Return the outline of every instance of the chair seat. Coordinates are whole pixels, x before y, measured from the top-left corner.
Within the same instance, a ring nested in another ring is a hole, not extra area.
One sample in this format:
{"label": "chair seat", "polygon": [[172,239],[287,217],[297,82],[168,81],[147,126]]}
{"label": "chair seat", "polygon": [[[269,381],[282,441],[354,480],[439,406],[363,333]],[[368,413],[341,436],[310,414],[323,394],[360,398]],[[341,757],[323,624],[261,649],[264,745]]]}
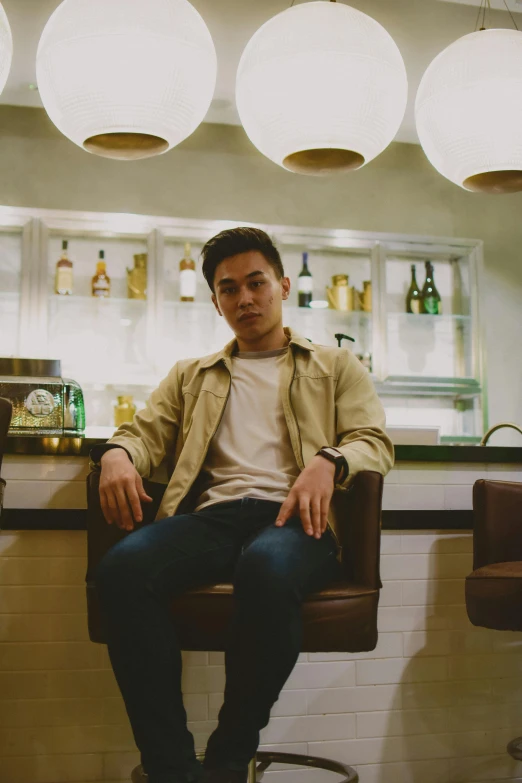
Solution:
{"label": "chair seat", "polygon": [[510,630],[517,631],[522,630],[522,561],[514,561],[489,564],[481,567],[472,572],[466,579],[466,603],[469,618],[474,625],[500,630]]}
{"label": "chair seat", "polygon": [[[377,613],[379,590],[344,581],[338,581],[319,592],[311,594],[303,605],[303,652],[359,652],[373,650],[377,643]],[[172,600],[172,615],[182,650],[221,651],[227,647],[227,635],[234,608],[232,584],[224,583],[193,588]],[[99,613],[99,605],[95,586],[91,581],[87,586],[89,633],[92,640],[98,642],[105,641]]]}
{"label": "chair seat", "polygon": [[[365,595],[373,595],[376,591],[367,587],[358,586],[351,583],[341,581],[337,581],[320,591],[309,595],[306,600],[307,603],[311,602],[332,600],[351,599]],[[186,596],[233,596],[233,585],[230,583],[220,583],[193,588],[184,594]]]}

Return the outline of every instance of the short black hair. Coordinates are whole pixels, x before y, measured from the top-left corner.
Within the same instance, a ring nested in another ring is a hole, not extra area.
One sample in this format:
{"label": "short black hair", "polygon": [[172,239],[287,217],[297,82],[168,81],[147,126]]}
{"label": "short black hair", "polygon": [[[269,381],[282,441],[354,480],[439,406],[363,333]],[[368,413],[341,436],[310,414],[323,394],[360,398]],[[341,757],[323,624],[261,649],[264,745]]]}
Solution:
{"label": "short black hair", "polygon": [[241,253],[252,251],[259,251],[274,270],[278,279],[284,278],[284,270],[279,251],[268,234],[260,229],[249,227],[240,227],[225,230],[212,237],[204,246],[201,253],[203,259],[202,272],[212,292],[215,293],[214,280],[216,268],[223,260]]}

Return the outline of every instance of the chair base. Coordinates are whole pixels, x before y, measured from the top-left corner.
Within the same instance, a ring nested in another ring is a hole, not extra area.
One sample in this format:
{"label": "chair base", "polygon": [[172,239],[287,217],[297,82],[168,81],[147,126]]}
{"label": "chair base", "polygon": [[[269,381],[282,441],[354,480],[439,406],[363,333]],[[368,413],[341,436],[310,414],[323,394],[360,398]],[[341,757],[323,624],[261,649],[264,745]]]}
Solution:
{"label": "chair base", "polygon": [[507,751],[513,758],[517,760],[522,761],[522,737],[517,737],[509,742],[507,746]]}
{"label": "chair base", "polygon": [[[248,783],[260,783],[265,772],[271,764],[288,764],[325,770],[343,776],[335,783],[358,783],[359,779],[357,772],[350,766],[328,758],[288,753],[260,751],[250,763],[248,773]],[[148,777],[140,765],[133,770],[131,778],[132,783],[148,783]],[[198,759],[203,760],[205,754],[197,753]],[[522,738],[518,739],[522,742]]]}

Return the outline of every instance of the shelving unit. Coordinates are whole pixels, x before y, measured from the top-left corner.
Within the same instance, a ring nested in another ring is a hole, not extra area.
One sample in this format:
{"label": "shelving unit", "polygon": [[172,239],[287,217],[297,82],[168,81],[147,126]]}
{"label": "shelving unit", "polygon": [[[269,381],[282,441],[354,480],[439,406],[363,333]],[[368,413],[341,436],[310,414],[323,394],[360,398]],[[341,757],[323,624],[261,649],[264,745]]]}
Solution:
{"label": "shelving unit", "polygon": [[[197,302],[179,302],[178,264],[186,241],[191,242],[196,260],[205,241],[219,231],[237,225],[233,222],[186,220],[144,216],[0,208],[0,246],[9,263],[0,261],[0,354],[60,358],[64,376],[76,379],[85,390],[89,426],[112,426],[112,404],[118,394],[133,393],[138,407],[177,360],[219,351],[234,335],[215,309],[198,261]],[[259,225],[275,240],[293,286],[289,301],[284,303],[284,323],[316,343],[337,346],[336,332],[351,336],[355,342],[343,341],[343,346],[372,358],[372,378],[386,408],[389,424],[439,424],[444,442],[476,440],[487,426],[484,347],[479,318],[482,245],[480,241]],[[361,290],[364,280],[372,280],[374,312],[297,308],[296,284],[303,251],[307,249],[315,286],[314,298],[324,299],[333,274],[349,274],[350,284]],[[442,296],[444,316],[414,315],[404,313],[410,263],[420,264],[429,259],[434,263],[436,282]],[[133,265],[133,254],[148,253],[148,292],[147,301],[126,299],[126,268]],[[69,239],[69,254],[74,265],[74,289],[71,298],[53,294],[54,271],[63,238]],[[112,297],[98,300],[89,295],[99,249],[105,250]]]}

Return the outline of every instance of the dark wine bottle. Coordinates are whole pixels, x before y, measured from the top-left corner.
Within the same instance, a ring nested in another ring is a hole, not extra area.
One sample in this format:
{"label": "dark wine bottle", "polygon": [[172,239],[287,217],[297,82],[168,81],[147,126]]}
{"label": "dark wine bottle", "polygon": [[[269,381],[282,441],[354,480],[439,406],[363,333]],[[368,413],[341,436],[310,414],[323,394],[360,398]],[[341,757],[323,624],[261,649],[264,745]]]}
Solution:
{"label": "dark wine bottle", "polygon": [[406,298],[406,312],[418,314],[421,313],[422,298],[420,289],[416,280],[416,268],[413,263],[411,266],[411,283]]}
{"label": "dark wine bottle", "polygon": [[422,291],[422,312],[426,314],[439,315],[442,313],[442,306],[441,297],[436,287],[434,280],[433,264],[428,261],[425,263],[426,269],[426,279]]}
{"label": "dark wine bottle", "polygon": [[313,278],[308,267],[308,252],[302,253],[303,265],[298,278],[298,307],[309,307],[312,300],[313,292]]}

